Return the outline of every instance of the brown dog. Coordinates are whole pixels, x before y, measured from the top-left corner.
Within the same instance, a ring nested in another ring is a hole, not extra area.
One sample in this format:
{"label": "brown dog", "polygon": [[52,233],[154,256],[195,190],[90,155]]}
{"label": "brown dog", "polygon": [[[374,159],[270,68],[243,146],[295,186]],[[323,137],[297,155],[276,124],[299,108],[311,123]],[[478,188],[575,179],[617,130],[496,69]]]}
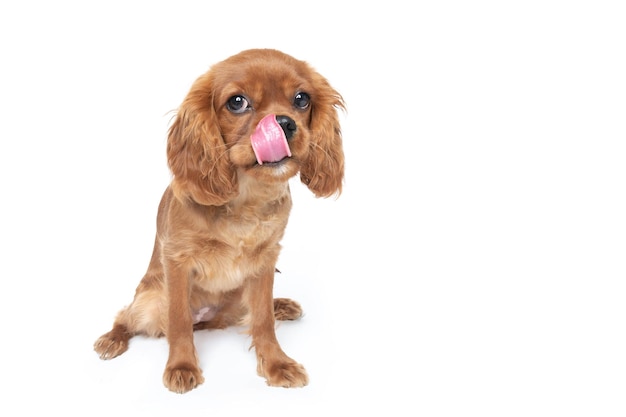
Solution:
{"label": "brown dog", "polygon": [[93,346],[102,359],[111,359],[126,351],[131,337],[140,334],[157,337],[166,335],[169,345],[169,356],[163,376],[164,385],[173,392],[185,393],[204,381],[193,342],[193,330],[223,328],[233,325],[247,325],[257,357],[257,371],[271,386],[300,387],[309,383],[305,369],[282,351],[275,334],[275,320],[292,320],[301,317],[301,305],[289,299],[273,299],[273,281],[280,245],[291,208],[288,180],[299,172],[301,180],[319,198],[341,193],[344,170],[344,159],[337,109],[344,109],[343,99],[326,80],[306,63],[275,50],[258,49],[241,52],[217,64],[196,80],[180,108],[168,135],[167,156],[173,179],[163,196],[158,210],[156,239],[152,257],[146,273],[137,288],[133,302],[117,315],[112,329],[97,340]]}

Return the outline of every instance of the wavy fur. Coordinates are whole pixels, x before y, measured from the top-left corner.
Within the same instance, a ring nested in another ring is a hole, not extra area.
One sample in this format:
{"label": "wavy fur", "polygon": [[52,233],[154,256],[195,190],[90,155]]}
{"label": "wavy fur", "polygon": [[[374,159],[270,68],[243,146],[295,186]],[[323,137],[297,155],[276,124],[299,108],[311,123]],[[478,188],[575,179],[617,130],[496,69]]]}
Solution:
{"label": "wavy fur", "polygon": [[[102,359],[112,359],[127,350],[130,338],[139,334],[155,337],[165,336],[169,344],[169,354],[163,375],[164,385],[172,391],[182,393],[193,389],[204,380],[193,341],[193,330],[224,328],[228,326],[247,326],[257,358],[257,371],[271,386],[300,387],[309,383],[305,368],[285,354],[277,341],[274,329],[275,320],[295,320],[303,314],[300,305],[291,299],[273,297],[273,280],[282,239],[292,204],[288,181],[299,173],[302,181],[319,198],[341,193],[344,173],[344,155],[337,111],[345,108],[342,98],[323,77],[306,63],[275,50],[257,49],[242,52],[215,65],[195,81],[179,109],[168,135],[167,158],[173,177],[161,200],[157,216],[157,230],[153,252],[147,271],[137,288],[132,303],[119,312],[111,330],[95,341],[94,348]],[[268,115],[274,115],[276,120],[292,120],[288,143],[292,155],[276,162],[263,163],[256,160],[250,138],[261,120]],[[230,105],[234,96],[247,105],[239,110]],[[303,104],[302,97],[308,96],[311,102]]]}

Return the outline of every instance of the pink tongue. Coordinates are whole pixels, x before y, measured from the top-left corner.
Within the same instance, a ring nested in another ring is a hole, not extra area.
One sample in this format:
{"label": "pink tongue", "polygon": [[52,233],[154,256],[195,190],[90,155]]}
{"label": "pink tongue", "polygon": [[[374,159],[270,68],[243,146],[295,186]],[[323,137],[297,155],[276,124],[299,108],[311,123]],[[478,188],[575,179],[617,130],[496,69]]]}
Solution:
{"label": "pink tongue", "polygon": [[270,114],[261,119],[251,137],[251,143],[258,163],[261,165],[266,162],[277,162],[286,157],[292,156],[283,130],[276,120],[275,115]]}

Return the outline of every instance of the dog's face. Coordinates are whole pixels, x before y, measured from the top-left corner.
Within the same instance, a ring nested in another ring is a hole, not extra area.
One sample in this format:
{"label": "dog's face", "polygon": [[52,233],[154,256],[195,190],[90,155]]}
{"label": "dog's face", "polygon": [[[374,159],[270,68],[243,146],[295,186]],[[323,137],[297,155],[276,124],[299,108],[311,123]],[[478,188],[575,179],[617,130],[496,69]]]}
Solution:
{"label": "dog's face", "polygon": [[344,107],[342,98],[327,81],[307,64],[275,50],[258,49],[245,51],[215,65],[195,82],[186,98],[170,131],[168,142],[168,160],[174,176],[174,191],[179,195],[185,195],[202,204],[222,204],[237,195],[238,175],[248,175],[264,182],[283,182],[300,172],[301,180],[318,196],[328,196],[341,191],[343,175],[343,155],[337,109]]}
{"label": "dog's face", "polygon": [[[219,65],[215,81],[217,94],[215,99],[216,111],[221,132],[226,144],[229,148],[229,156],[233,164],[246,170],[251,175],[267,181],[283,181],[293,176],[299,171],[303,161],[307,158],[311,141],[311,123],[312,101],[318,94],[312,82],[309,68],[302,62],[287,58],[267,60],[263,58],[265,51],[256,51],[258,57],[247,55],[226,61]],[[273,116],[284,134],[289,152],[276,151],[278,161],[269,160],[263,161],[262,157],[257,158],[251,140],[262,119]]]}

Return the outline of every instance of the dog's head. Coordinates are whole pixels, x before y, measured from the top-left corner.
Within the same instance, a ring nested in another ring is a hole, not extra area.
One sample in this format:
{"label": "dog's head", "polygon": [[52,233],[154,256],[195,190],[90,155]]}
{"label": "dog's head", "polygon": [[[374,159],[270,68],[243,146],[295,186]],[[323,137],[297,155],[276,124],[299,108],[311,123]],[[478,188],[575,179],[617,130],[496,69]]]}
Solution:
{"label": "dog's head", "polygon": [[299,172],[301,180],[317,197],[327,197],[341,192],[344,170],[344,158],[337,109],[345,109],[342,97],[330,85],[328,81],[307,64],[281,52],[269,49],[255,49],[241,52],[211,67],[209,71],[197,79],[183,102],[169,131],[167,150],[168,163],[173,174],[172,188],[178,198],[189,199],[203,205],[222,205],[238,195],[238,175],[248,175],[265,182],[285,182]]}

